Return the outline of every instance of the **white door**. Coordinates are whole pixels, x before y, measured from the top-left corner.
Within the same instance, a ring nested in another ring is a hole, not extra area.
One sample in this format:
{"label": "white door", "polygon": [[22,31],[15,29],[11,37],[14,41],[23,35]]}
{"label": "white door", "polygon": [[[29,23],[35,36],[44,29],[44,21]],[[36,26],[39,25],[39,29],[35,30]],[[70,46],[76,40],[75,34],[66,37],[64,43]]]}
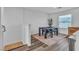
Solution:
{"label": "white door", "polygon": [[1,27],[1,7],[0,10],[0,51],[2,47],[2,38]]}
{"label": "white door", "polygon": [[2,9],[3,13],[2,14],[1,24],[6,28],[6,30],[3,35],[3,40],[4,40],[3,42],[3,46],[6,46],[7,45],[16,43],[22,41],[22,27],[21,29],[22,25],[22,19],[23,21],[22,15],[23,17],[22,13],[22,9],[21,8],[11,7],[5,7],[3,8]]}
{"label": "white door", "polygon": [[3,50],[3,33],[4,31],[3,32],[4,29],[1,23],[2,15],[2,10],[0,6],[0,50]]}

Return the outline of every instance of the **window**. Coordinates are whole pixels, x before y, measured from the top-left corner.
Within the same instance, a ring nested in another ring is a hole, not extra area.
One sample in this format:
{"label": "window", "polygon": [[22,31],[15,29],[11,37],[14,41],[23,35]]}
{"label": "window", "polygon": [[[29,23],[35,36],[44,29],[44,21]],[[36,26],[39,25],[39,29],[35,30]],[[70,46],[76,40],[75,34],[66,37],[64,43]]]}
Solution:
{"label": "window", "polygon": [[59,16],[59,28],[66,28],[71,27],[71,25],[72,15],[70,14],[68,15]]}

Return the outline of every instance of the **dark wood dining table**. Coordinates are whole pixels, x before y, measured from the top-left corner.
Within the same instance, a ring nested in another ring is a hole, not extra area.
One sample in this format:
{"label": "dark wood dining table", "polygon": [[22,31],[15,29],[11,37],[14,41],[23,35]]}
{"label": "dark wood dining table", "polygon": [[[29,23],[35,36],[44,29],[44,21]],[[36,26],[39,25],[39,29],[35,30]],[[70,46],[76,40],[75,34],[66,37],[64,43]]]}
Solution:
{"label": "dark wood dining table", "polygon": [[53,33],[57,35],[58,35],[58,28],[52,27],[39,27],[39,36],[44,35],[45,38],[47,38],[47,34],[50,33],[51,33],[51,37],[53,37]]}

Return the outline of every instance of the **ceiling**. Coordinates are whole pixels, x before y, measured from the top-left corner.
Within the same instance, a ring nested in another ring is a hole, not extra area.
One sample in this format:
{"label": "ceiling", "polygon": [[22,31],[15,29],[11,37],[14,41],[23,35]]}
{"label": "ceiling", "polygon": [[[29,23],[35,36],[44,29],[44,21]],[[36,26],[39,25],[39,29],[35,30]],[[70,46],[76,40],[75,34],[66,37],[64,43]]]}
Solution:
{"label": "ceiling", "polygon": [[71,9],[75,8],[73,7],[24,7],[27,9],[36,11],[40,12],[49,13],[50,14],[51,13],[55,13],[68,10]]}

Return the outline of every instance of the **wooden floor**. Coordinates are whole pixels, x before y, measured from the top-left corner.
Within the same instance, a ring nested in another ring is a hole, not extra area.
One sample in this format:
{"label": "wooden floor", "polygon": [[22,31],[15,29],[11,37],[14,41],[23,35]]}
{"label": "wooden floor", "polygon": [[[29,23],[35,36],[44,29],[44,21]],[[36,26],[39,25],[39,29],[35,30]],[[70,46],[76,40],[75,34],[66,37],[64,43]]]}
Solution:
{"label": "wooden floor", "polygon": [[41,46],[37,48],[32,50],[33,51],[68,51],[69,49],[69,47],[68,42],[66,38],[62,38],[64,39],[60,39],[58,40],[57,38],[58,42],[54,45],[49,47],[44,48]]}
{"label": "wooden floor", "polygon": [[54,45],[50,47],[45,47],[47,48],[40,47],[36,49],[32,50],[35,51],[68,51],[68,44],[66,40],[61,40],[61,41]]}
{"label": "wooden floor", "polygon": [[[69,48],[68,42],[66,38],[62,38],[64,39],[58,39],[60,40],[56,39],[57,40],[59,41],[54,45],[50,46],[47,46],[41,42],[34,40],[32,42],[32,46],[30,47],[28,47],[25,45],[21,47],[11,50],[12,51],[68,51],[68,46]],[[62,34],[62,36],[63,36],[63,35]]]}

